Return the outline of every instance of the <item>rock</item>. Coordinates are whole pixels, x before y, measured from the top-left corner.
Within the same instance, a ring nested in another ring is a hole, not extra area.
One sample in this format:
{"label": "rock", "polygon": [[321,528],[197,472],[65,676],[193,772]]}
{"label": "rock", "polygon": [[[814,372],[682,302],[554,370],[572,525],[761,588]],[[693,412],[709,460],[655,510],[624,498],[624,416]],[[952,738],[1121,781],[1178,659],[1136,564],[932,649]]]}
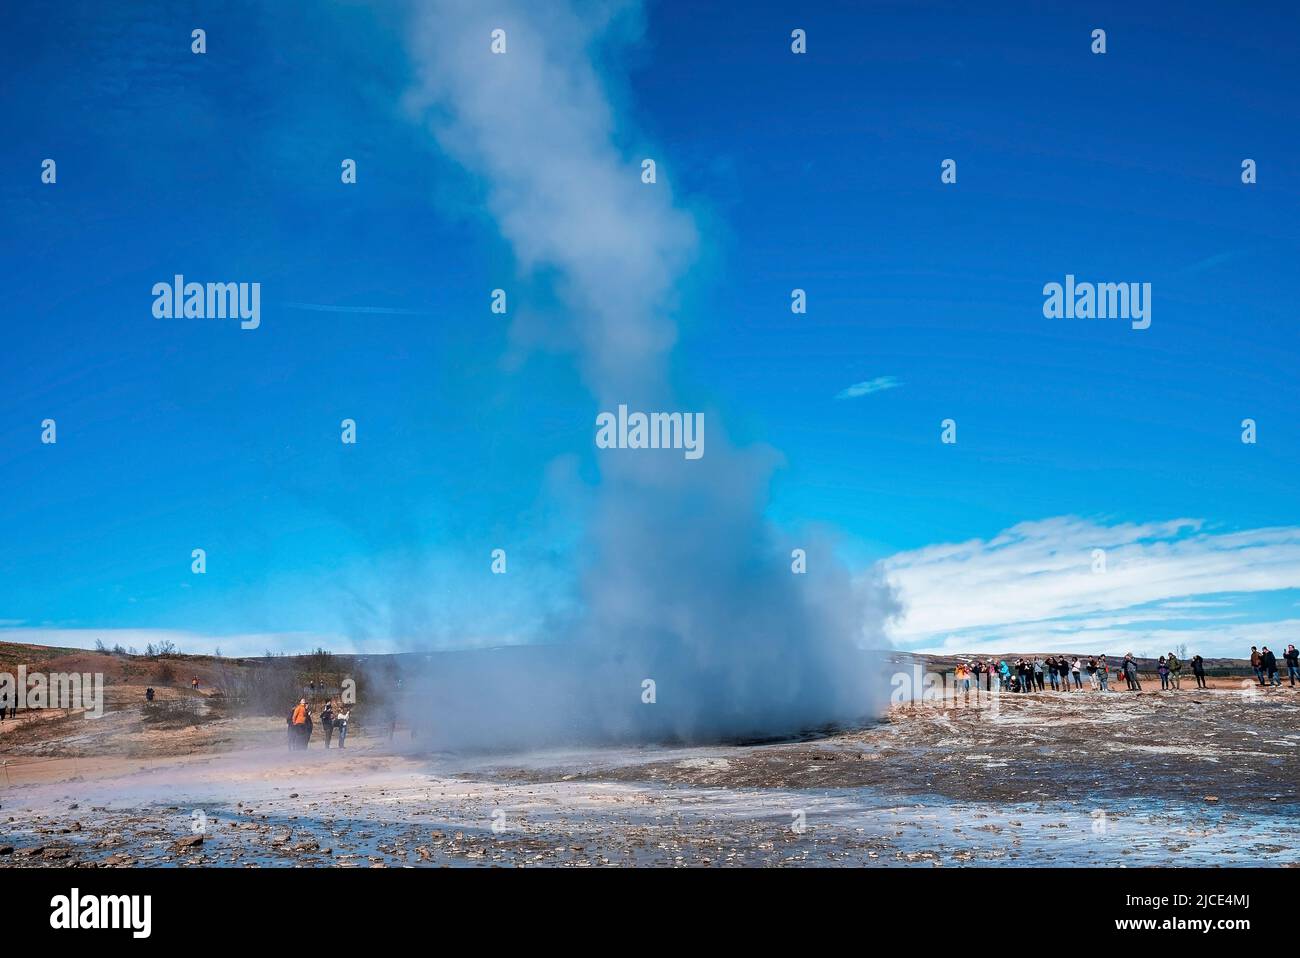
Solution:
{"label": "rock", "polygon": [[0,847],[0,855],[11,855],[15,852],[14,846],[10,845],[4,845]]}
{"label": "rock", "polygon": [[201,846],[205,840],[203,834],[194,834],[179,839],[176,843],[177,849],[194,848]]}

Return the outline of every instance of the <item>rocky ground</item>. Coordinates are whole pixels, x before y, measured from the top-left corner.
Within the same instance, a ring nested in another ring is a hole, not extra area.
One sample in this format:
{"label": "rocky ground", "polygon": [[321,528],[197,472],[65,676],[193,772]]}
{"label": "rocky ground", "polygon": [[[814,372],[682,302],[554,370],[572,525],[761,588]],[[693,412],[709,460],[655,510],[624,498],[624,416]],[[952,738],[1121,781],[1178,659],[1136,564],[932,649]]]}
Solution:
{"label": "rocky ground", "polygon": [[[373,867],[543,864],[570,868],[632,863],[680,866],[1058,864],[1300,864],[1300,690],[1245,691],[1235,682],[1207,691],[1002,695],[994,701],[918,703],[897,707],[878,725],[799,742],[690,748],[583,749],[518,755],[421,754],[406,740],[358,734],[347,751],[284,752],[282,722],[218,718],[199,728],[84,730],[85,721],[65,719],[42,730],[62,738],[0,739],[5,784],[0,792],[0,858],[7,867],[261,865]],[[102,753],[95,736],[150,736],[124,752]]]}
{"label": "rocky ground", "polygon": [[[647,781],[677,785],[815,789],[874,788],[901,794],[936,795],[959,801],[1087,801],[1102,804],[1141,795],[1164,800],[1217,802],[1266,812],[1272,804],[1300,804],[1300,687],[1263,690],[1236,681],[1203,691],[1185,686],[1179,691],[1039,693],[968,696],[895,708],[886,724],[800,743],[718,752],[711,761],[688,764],[652,761],[624,767],[594,766],[577,774],[588,780]],[[531,774],[523,769],[506,771],[506,776]]]}

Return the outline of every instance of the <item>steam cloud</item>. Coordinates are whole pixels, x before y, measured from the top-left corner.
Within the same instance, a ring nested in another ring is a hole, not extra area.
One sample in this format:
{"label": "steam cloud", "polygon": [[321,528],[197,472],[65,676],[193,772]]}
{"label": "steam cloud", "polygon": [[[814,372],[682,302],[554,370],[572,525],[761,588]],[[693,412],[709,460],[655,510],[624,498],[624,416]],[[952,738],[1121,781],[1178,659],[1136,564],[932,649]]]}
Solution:
{"label": "steam cloud", "polygon": [[[434,742],[456,745],[536,744],[580,740],[696,740],[777,736],[875,715],[888,699],[881,666],[863,649],[884,647],[883,624],[895,610],[892,594],[877,576],[853,576],[835,560],[830,543],[788,542],[762,515],[777,454],[767,448],[736,448],[711,414],[706,456],[691,462],[675,451],[606,451],[598,456],[601,476],[581,573],[582,614],[552,646],[443,655],[421,686],[421,709]],[[640,158],[621,154],[611,104],[595,64],[596,53],[634,38],[640,11],[631,3],[480,3],[442,0],[418,5],[412,43],[419,81],[410,103],[447,153],[486,182],[488,208],[524,270],[554,277],[556,292],[572,314],[560,334],[576,345],[579,370],[601,409],[674,410],[667,363],[675,338],[674,293],[691,262],[698,239],[693,218],[677,206],[664,179],[652,186],[640,182]],[[792,575],[790,554],[796,544],[809,552],[808,574]],[[496,28],[506,31],[507,53],[490,53],[490,36]],[[656,683],[656,703],[642,702],[644,679]]]}

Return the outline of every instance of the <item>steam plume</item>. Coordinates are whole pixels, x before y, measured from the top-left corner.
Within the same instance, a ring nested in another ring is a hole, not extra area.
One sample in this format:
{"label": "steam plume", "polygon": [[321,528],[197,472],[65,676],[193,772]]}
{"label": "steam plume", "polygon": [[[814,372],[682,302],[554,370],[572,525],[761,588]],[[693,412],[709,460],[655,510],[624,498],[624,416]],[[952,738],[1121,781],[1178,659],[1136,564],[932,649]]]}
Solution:
{"label": "steam plume", "polygon": [[[587,531],[589,564],[582,572],[582,614],[561,646],[441,657],[429,706],[437,737],[456,744],[530,743],[582,738],[708,738],[786,734],[828,723],[858,720],[880,709],[888,694],[863,646],[883,647],[883,620],[894,610],[889,590],[872,576],[854,578],[835,560],[829,543],[800,542],[811,558],[807,575],[791,574],[791,545],[763,517],[775,455],[770,449],[733,447],[715,416],[708,416],[706,455],[691,462],[675,451],[600,451],[598,500]],[[488,209],[525,270],[555,276],[556,291],[573,316],[564,332],[575,343],[577,362],[599,409],[675,410],[666,366],[675,337],[674,293],[691,262],[698,239],[693,217],[675,205],[668,183],[642,184],[639,157],[625,157],[615,145],[620,132],[594,56],[632,38],[640,11],[628,3],[474,3],[443,0],[418,6],[413,44],[420,84],[410,99],[444,150],[486,182]],[[492,54],[489,37],[504,29],[506,53]],[[655,681],[655,704],[642,702],[645,679]]]}

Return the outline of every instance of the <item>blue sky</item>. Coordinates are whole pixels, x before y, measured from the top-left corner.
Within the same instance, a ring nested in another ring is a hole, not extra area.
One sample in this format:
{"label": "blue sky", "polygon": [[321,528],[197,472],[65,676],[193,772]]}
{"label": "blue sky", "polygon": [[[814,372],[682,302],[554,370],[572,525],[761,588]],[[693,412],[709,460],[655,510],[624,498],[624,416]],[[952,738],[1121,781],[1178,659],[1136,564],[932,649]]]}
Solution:
{"label": "blue sky", "polygon": [[[733,440],[781,450],[766,514],[780,527],[838,529],[842,554],[858,570],[882,561],[908,608],[894,635],[907,648],[1000,648],[1046,641],[1098,651],[1159,650],[1166,638],[1213,650],[1296,639],[1300,582],[1294,282],[1297,247],[1296,11],[1190,4],[1060,10],[1012,5],[824,3],[794,14],[788,4],[647,4],[591,49],[631,178],[647,155],[698,233],[692,266],[677,281],[672,377],[684,402],[721,411]],[[90,645],[96,637],[176,635],[187,650],[468,645],[547,638],[547,621],[569,604],[584,501],[602,481],[591,437],[596,405],[562,336],[539,347],[525,333],[564,311],[544,272],[524,265],[487,208],[484,176],[453,159],[410,108],[419,73],[405,4],[142,4],[130,15],[90,3],[12,11],[0,45],[8,78],[0,90],[0,242],[7,306],[0,376],[0,621],[13,638]],[[150,287],[179,273],[196,281],[260,281],[262,325],[154,319]],[[1044,319],[1042,286],[1070,274],[1089,281],[1152,283],[1152,324]],[[508,548],[512,575],[490,578],[489,552]],[[489,290],[509,288],[511,316],[490,314]],[[339,443],[342,418],[358,421],[358,445]],[[1092,548],[1109,550],[1105,578],[1090,572]],[[339,183],[342,158],[357,159],[358,183]],[[192,28],[207,29],[208,53],[190,53]],[[41,445],[40,422],[57,420],[58,444]],[[938,442],[944,418],[957,420],[957,445]],[[208,574],[190,573],[194,547],[207,549]],[[794,27],[808,31],[808,54],[790,53]],[[957,160],[958,183],[940,184],[940,162]],[[793,287],[807,290],[808,313],[790,313]],[[1258,183],[1241,184],[1242,159],[1257,160]],[[1089,52],[1093,28],[1107,30],[1107,53]],[[39,181],[45,157],[58,162],[57,184]],[[1239,441],[1245,417],[1258,422],[1257,444]]]}

